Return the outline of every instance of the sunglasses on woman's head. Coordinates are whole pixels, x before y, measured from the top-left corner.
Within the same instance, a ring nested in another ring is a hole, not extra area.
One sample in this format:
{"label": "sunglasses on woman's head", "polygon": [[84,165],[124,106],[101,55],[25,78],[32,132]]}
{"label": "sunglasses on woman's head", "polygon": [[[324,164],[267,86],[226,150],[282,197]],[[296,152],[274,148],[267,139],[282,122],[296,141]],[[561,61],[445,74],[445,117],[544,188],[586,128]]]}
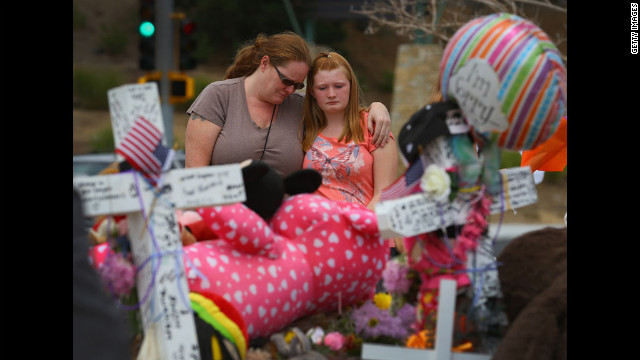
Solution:
{"label": "sunglasses on woman's head", "polygon": [[297,90],[304,88],[305,84],[303,83],[298,83],[289,79],[281,74],[279,70],[276,66],[272,64],[276,71],[282,82],[285,86],[293,86]]}

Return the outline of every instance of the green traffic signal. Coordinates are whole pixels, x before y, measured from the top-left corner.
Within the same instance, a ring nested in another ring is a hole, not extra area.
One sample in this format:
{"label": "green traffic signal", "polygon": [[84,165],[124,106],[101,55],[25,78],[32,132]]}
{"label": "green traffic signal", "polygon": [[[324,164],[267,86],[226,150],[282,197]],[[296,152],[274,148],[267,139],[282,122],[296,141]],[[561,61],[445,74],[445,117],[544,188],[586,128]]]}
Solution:
{"label": "green traffic signal", "polygon": [[145,37],[150,37],[154,35],[155,29],[154,24],[148,21],[146,21],[140,24],[139,30],[140,34]]}

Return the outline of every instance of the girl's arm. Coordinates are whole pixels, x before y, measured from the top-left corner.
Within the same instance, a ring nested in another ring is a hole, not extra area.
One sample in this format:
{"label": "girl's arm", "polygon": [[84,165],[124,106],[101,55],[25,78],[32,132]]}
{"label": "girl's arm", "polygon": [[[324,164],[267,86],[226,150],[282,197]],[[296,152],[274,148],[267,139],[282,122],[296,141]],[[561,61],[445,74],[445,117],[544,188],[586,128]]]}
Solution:
{"label": "girl's arm", "polygon": [[398,177],[398,160],[399,162],[398,152],[395,140],[393,138],[389,138],[388,146],[377,148],[372,152],[373,160],[374,158],[373,169],[373,174],[374,194],[367,207],[373,211],[377,202],[379,201],[382,190],[392,184]]}

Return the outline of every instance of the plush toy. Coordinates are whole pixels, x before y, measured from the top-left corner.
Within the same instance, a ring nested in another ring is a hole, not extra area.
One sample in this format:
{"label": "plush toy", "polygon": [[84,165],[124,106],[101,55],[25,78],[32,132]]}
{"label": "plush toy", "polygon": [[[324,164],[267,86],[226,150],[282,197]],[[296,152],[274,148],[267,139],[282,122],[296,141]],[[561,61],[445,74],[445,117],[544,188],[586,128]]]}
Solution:
{"label": "plush toy", "polygon": [[540,359],[559,360],[567,359],[567,228],[548,227],[530,232],[513,239],[500,253],[497,260],[502,264],[499,270],[500,282],[509,325],[492,359],[496,360],[519,359]]}
{"label": "plush toy", "polygon": [[[321,175],[314,170],[304,169],[283,179],[267,164],[255,161],[244,165],[242,172],[247,198],[246,202],[177,212],[177,218],[184,235],[185,228],[192,236],[187,245],[183,247],[185,268],[190,292],[223,299],[239,313],[246,325],[248,340],[266,338],[299,318],[316,313],[335,310],[373,297],[376,285],[380,279],[389,254],[388,244],[380,237],[375,213],[365,207],[346,202],[336,202],[311,193],[321,184]],[[209,328],[205,337],[216,340],[224,346],[230,343]],[[107,253],[109,249],[107,243],[94,247],[95,251]],[[202,328],[197,335],[202,336]]]}
{"label": "plush toy", "polygon": [[[243,180],[246,195],[246,199],[243,203],[261,217],[268,221],[280,206],[286,197],[302,193],[310,193],[314,191],[320,186],[322,179],[321,175],[316,171],[305,169],[292,173],[284,179],[264,163],[248,160],[241,163]],[[176,214],[181,234],[181,238],[183,246],[189,245],[197,241],[214,239],[218,237],[198,212],[194,210],[181,211],[177,209]]]}
{"label": "plush toy", "polygon": [[198,293],[190,292],[189,296],[194,315],[201,359],[205,360],[214,359],[245,359],[247,350],[248,337],[244,321],[240,315],[234,307],[221,297],[215,294],[206,292]]}
{"label": "plush toy", "polygon": [[178,223],[180,231],[182,245],[185,246],[195,243],[199,239],[212,239],[217,237],[211,230],[206,227],[204,222],[199,213],[193,210],[184,210],[186,211],[176,210],[176,219]]}
{"label": "plush toy", "polygon": [[319,312],[330,311],[373,297],[376,284],[380,279],[388,256],[388,247],[379,234],[375,213],[362,206],[346,202],[336,202],[305,192],[304,180],[310,176],[305,170],[282,180],[273,169],[261,162],[254,162],[243,171],[248,202],[196,209],[204,222],[217,235],[216,239],[198,241],[185,247],[185,263],[190,291],[197,292],[206,291],[220,295],[238,310],[246,323],[250,339],[265,338],[299,318]]}

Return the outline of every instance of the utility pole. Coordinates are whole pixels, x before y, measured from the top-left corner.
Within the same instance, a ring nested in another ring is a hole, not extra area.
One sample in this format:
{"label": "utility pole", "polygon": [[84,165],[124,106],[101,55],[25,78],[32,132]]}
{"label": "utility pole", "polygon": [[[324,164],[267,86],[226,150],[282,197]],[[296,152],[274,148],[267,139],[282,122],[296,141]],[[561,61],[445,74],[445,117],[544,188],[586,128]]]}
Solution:
{"label": "utility pole", "polygon": [[174,0],[140,0],[140,24],[139,28],[140,42],[140,69],[147,73],[138,79],[138,83],[156,82],[159,90],[161,117],[162,116],[164,129],[163,144],[168,147],[174,147],[173,128],[174,104],[188,101],[194,97],[194,79],[187,75],[182,71],[192,69],[198,64],[193,55],[195,45],[192,37],[195,27],[195,23],[186,17],[185,13],[174,13]]}
{"label": "utility pole", "polygon": [[168,75],[170,70],[174,70],[174,56],[173,52],[174,36],[174,26],[172,16],[174,5],[173,0],[157,0],[156,22],[157,26],[157,37],[155,58],[156,58],[157,69],[162,74],[159,87],[161,100],[161,107],[164,125],[165,146],[169,147],[173,147],[173,120],[174,106],[169,102],[171,91],[171,83]]}

